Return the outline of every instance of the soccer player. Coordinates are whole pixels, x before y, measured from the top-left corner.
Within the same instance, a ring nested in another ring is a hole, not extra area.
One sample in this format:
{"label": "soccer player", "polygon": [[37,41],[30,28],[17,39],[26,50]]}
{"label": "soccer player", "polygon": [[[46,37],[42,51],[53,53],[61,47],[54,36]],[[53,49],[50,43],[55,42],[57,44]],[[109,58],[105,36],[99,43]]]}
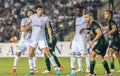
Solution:
{"label": "soccer player", "polygon": [[52,32],[49,24],[49,20],[48,17],[43,14],[44,8],[43,10],[43,6],[39,5],[37,5],[35,9],[36,10],[36,14],[34,14],[30,17],[28,23],[27,21],[27,26],[32,28],[31,41],[29,48],[29,61],[30,73],[29,71],[28,75],[32,75],[34,74],[33,69],[33,58],[36,47],[38,47],[43,50],[46,55],[49,59],[53,66],[54,66],[56,74],[59,75],[60,73],[60,72],[58,68],[54,58],[52,54],[51,56],[51,53],[50,53],[46,39],[45,32],[45,27],[47,28],[50,39],[50,44],[52,44]]}
{"label": "soccer player", "polygon": [[[45,29],[45,32],[46,38],[50,52],[53,56],[55,60],[55,61],[57,64],[60,70],[64,68],[63,67],[60,63],[56,55],[54,54],[55,48],[57,41],[56,35],[54,31],[53,32],[53,27],[51,21],[50,23],[50,27],[52,30],[52,44],[49,43],[49,38],[50,40],[49,35],[47,29]],[[50,61],[48,57],[45,55],[45,60],[47,68],[48,69],[42,72],[43,73],[47,73],[52,72],[50,65]]]}
{"label": "soccer player", "polygon": [[[14,66],[12,70],[11,69],[11,73],[15,73],[16,71],[16,67],[20,58],[21,54],[22,53],[27,50],[28,50],[29,44],[30,43],[31,31],[28,29],[26,29],[26,23],[29,19],[30,16],[33,15],[34,11],[31,9],[30,8],[27,12],[27,17],[22,19],[21,22],[21,29],[22,33],[21,31],[21,36],[19,44],[18,51],[17,50],[16,55],[14,59]],[[34,68],[34,72],[38,72],[38,69],[36,63],[36,59],[37,58],[33,57]],[[24,38],[24,34],[26,33],[26,35]],[[25,33],[25,31],[26,31],[26,32]]]}
{"label": "soccer player", "polygon": [[[89,60],[90,62],[89,58],[89,54],[87,50],[87,45],[86,32],[85,33],[86,29],[85,31],[87,23],[85,20],[85,17],[83,15],[83,7],[79,5],[76,5],[76,13],[77,17],[75,21],[75,26],[76,30],[75,28],[75,34],[74,38],[71,43],[71,69],[72,69],[70,74],[66,75],[69,76],[76,76],[76,72],[78,72],[82,71],[82,59],[81,55],[85,55],[87,66],[87,70],[85,70],[89,72],[89,66],[90,68],[89,64],[90,66],[89,62],[90,64]],[[75,72],[75,67],[76,57],[77,57],[79,69],[76,71]]]}
{"label": "soccer player", "polygon": [[111,42],[108,49],[108,55],[110,60],[111,72],[114,72],[114,59],[113,55],[115,52],[115,56],[116,55],[120,65],[120,56],[119,52],[120,48],[120,38],[118,29],[117,24],[112,18],[113,14],[112,11],[108,10],[107,9],[104,13],[104,17],[107,22],[108,22],[108,26],[105,28],[109,30],[110,31],[106,33],[107,38],[108,37],[111,36]]}
{"label": "soccer player", "polygon": [[90,74],[89,72],[87,76],[94,76],[94,68],[96,63],[95,60],[96,55],[98,55],[99,59],[101,60],[104,67],[107,73],[107,76],[111,76],[111,74],[108,64],[106,60],[104,60],[104,56],[106,53],[107,48],[108,46],[108,42],[105,38],[103,32],[101,30],[99,23],[93,19],[93,14],[91,12],[87,11],[85,13],[85,18],[88,23],[92,33],[93,33],[94,37],[93,38],[89,44],[89,48],[93,48],[90,54]]}

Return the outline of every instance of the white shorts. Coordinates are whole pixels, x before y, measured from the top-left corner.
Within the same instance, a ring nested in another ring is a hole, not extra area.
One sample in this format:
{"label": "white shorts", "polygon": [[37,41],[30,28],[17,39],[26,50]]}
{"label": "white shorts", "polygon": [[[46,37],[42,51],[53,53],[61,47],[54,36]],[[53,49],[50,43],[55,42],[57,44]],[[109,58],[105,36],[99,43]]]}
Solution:
{"label": "white shorts", "polygon": [[72,54],[73,52],[77,54],[82,54],[83,55],[88,53],[87,48],[87,42],[82,39],[78,40],[74,39],[72,42],[71,50]]}
{"label": "white shorts", "polygon": [[48,47],[47,41],[45,40],[41,40],[37,41],[31,41],[30,46],[34,47],[35,48],[40,47],[38,48],[42,49],[46,47]]}
{"label": "white shorts", "polygon": [[27,50],[28,50],[29,46],[29,43],[31,42],[25,41],[24,42],[20,42],[18,46],[18,51],[16,52],[23,52]]}

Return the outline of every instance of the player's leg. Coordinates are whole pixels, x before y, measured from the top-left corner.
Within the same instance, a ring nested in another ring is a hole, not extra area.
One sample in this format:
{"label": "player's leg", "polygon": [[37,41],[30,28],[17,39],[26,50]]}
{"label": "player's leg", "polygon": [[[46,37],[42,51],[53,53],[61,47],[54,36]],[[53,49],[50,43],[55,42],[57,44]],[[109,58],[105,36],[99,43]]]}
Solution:
{"label": "player's leg", "polygon": [[[120,42],[117,42],[116,45],[117,49],[116,47],[115,55],[117,58],[120,66]],[[116,72],[120,72],[120,70],[119,70]]]}
{"label": "player's leg", "polygon": [[82,70],[82,58],[80,53],[78,54],[77,54],[76,58],[77,56],[78,67],[79,67],[76,72],[81,72]]}
{"label": "player's leg", "polygon": [[97,54],[95,51],[91,51],[90,56],[90,74],[89,72],[87,76],[94,76],[94,71],[95,65],[96,63],[95,58]]}
{"label": "player's leg", "polygon": [[71,68],[71,73],[66,76],[76,76],[75,67],[76,58],[75,54],[76,56],[75,52],[73,52],[70,54],[70,58]]}
{"label": "player's leg", "polygon": [[108,64],[106,60],[104,60],[104,57],[106,53],[106,51],[108,47],[108,43],[104,43],[104,44],[99,45],[98,50],[100,50],[99,57],[100,61],[101,60],[104,67],[106,71],[107,75],[107,76],[111,76],[111,74]]}
{"label": "player's leg", "polygon": [[54,67],[57,75],[61,74],[60,73],[56,63],[54,58],[52,54],[50,54],[48,47],[45,47],[43,48],[44,52],[49,59],[52,64]]}
{"label": "player's leg", "polygon": [[14,65],[11,71],[11,73],[15,73],[16,71],[16,67],[20,58],[21,52],[16,52],[16,55],[14,59]]}
{"label": "player's leg", "polygon": [[[50,52],[54,58],[56,63],[60,70],[64,67],[62,66],[61,65],[56,56],[54,53],[54,47],[55,49],[54,45],[50,45],[48,44]],[[48,69],[42,72],[43,73],[47,73],[52,72],[50,65],[50,63],[49,59],[45,54],[45,60],[47,68]]]}
{"label": "player's leg", "polygon": [[48,73],[53,72],[51,70],[50,61],[48,57],[44,54],[45,58],[45,62],[46,64],[47,70],[43,71],[42,73]]}
{"label": "player's leg", "polygon": [[111,76],[111,74],[108,64],[106,60],[104,60],[104,56],[99,55],[99,59],[101,60],[104,67],[107,73],[107,76]]}
{"label": "player's leg", "polygon": [[54,58],[56,63],[60,70],[64,68],[63,67],[60,63],[57,57],[53,52],[52,54]]}
{"label": "player's leg", "polygon": [[90,72],[90,54],[89,53],[84,55],[85,56],[86,64],[86,71],[84,72]]}
{"label": "player's leg", "polygon": [[26,50],[25,43],[23,43],[19,45],[18,50],[16,53],[14,60],[14,64],[12,69],[11,72],[11,73],[15,73],[16,72],[16,68],[20,58],[22,52]]}
{"label": "player's leg", "polygon": [[57,40],[58,39],[54,38],[52,44],[48,44],[50,48],[49,47],[50,52],[53,56],[57,65],[61,71],[62,68],[63,70],[63,67],[60,63],[57,57],[54,52],[55,51],[55,47],[57,42]]}
{"label": "player's leg", "polygon": [[85,72],[90,72],[90,55],[89,42],[88,43],[85,35],[83,40],[84,40],[83,44],[84,42],[84,53],[83,54],[85,58],[86,64],[86,68]]}
{"label": "player's leg", "polygon": [[117,51],[115,51],[115,55],[117,58],[120,66],[120,53]]}
{"label": "player's leg", "polygon": [[76,60],[76,53],[78,49],[77,50],[77,46],[75,42],[73,41],[72,40],[71,51],[70,57],[71,69],[71,73],[66,76],[76,76],[75,66]]}
{"label": "player's leg", "polygon": [[43,49],[44,52],[49,59],[53,66],[54,66],[56,74],[59,75],[60,73],[60,72],[54,58],[52,54],[50,53],[46,40],[41,40],[41,42],[40,40],[38,44],[41,49]]}
{"label": "player's leg", "polygon": [[29,56],[28,62],[29,60],[29,64],[30,72],[27,74],[29,75],[33,75],[34,73],[33,68],[34,70],[33,59],[35,50],[37,46],[37,42],[32,42],[31,44],[30,42],[29,49],[29,54],[28,58]]}
{"label": "player's leg", "polygon": [[90,51],[89,46],[89,42],[86,37],[86,34],[84,37],[84,46],[85,50],[84,55],[86,63],[86,68],[85,72],[90,72]]}
{"label": "player's leg", "polygon": [[37,63],[37,58],[35,56],[35,52],[34,54],[33,61],[34,69],[34,73],[37,73],[38,72]]}
{"label": "player's leg", "polygon": [[114,68],[115,70],[114,65],[114,60],[113,53],[116,51],[114,49],[110,48],[108,50],[108,54],[110,62],[111,72],[114,72]]}
{"label": "player's leg", "polygon": [[[108,54],[110,62],[111,70],[111,72],[114,72],[115,67],[114,64],[114,59],[113,55],[115,52],[119,52],[119,48],[120,46],[119,42],[114,41],[112,42],[111,43],[108,50]],[[117,56],[118,60],[120,59],[120,56]],[[119,55],[119,54],[118,53],[118,55]]]}
{"label": "player's leg", "polygon": [[[116,51],[115,50],[115,55],[117,58],[120,66],[120,53]],[[119,72],[120,72],[120,70],[116,71]]]}

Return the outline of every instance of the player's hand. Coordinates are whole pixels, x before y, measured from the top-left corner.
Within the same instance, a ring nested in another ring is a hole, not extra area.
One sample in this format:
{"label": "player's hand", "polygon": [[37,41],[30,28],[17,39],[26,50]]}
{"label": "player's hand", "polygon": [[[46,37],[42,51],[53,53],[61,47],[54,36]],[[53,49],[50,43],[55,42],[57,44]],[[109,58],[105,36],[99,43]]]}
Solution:
{"label": "player's hand", "polygon": [[52,39],[51,37],[49,43],[52,44]]}
{"label": "player's hand", "polygon": [[86,28],[82,28],[79,33],[81,34],[85,29]]}
{"label": "player's hand", "polygon": [[91,49],[94,43],[91,41],[89,45],[90,50]]}
{"label": "player's hand", "polygon": [[105,34],[106,37],[110,37],[109,36],[108,32],[107,34]]}
{"label": "player's hand", "polygon": [[27,32],[24,32],[23,35],[24,40],[27,35]]}

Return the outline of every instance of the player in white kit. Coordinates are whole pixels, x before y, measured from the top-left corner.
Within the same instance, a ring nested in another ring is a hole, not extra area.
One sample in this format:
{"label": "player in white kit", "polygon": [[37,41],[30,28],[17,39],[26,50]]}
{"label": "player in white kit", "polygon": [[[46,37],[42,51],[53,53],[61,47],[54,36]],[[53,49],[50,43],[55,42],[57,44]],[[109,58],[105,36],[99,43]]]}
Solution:
{"label": "player in white kit", "polygon": [[[27,29],[26,29],[25,25],[26,26],[27,21],[28,21],[30,16],[33,15],[34,11],[31,9],[30,8],[27,12],[27,17],[22,19],[21,22],[21,36],[20,41],[18,47],[19,45],[18,50],[16,53],[16,55],[14,59],[14,65],[12,66],[14,66],[11,71],[11,73],[15,73],[16,71],[16,67],[20,58],[21,54],[22,53],[27,50],[28,50],[29,45],[31,36],[31,31]],[[36,63],[36,59],[37,58],[33,57],[34,68],[34,72],[38,72],[37,66]],[[26,35],[24,39],[24,34],[26,30],[28,30],[26,33]]]}
{"label": "player in white kit", "polygon": [[[86,61],[87,67],[86,72],[89,72],[90,62],[88,49],[87,51],[87,38],[86,40],[87,36],[86,38],[87,33],[86,35],[86,29],[85,31],[87,24],[86,20],[85,22],[85,17],[83,15],[83,7],[79,5],[77,5],[76,8],[76,13],[77,17],[75,21],[75,29],[76,27],[75,31],[75,35],[73,41],[72,39],[71,48],[71,69],[72,69],[70,74],[66,75],[69,76],[76,76],[76,72],[82,71],[82,59],[81,55],[84,55],[86,59]],[[75,72],[75,67],[76,57],[77,57],[79,69]]]}
{"label": "player in white kit", "polygon": [[36,9],[36,14],[34,14],[29,18],[29,22],[26,24],[29,26],[31,26],[32,30],[31,38],[31,42],[29,48],[29,59],[30,73],[29,71],[28,75],[33,75],[34,74],[33,69],[33,60],[34,52],[36,48],[37,47],[38,47],[43,50],[46,55],[46,57],[47,55],[49,59],[53,66],[54,66],[56,74],[59,75],[60,73],[55,61],[52,55],[50,54],[48,46],[46,41],[45,32],[45,26],[47,28],[49,35],[50,39],[50,43],[52,43],[52,36],[51,29],[49,24],[49,20],[48,17],[43,14],[43,9],[44,11],[43,6],[39,5],[37,5],[35,9]]}

